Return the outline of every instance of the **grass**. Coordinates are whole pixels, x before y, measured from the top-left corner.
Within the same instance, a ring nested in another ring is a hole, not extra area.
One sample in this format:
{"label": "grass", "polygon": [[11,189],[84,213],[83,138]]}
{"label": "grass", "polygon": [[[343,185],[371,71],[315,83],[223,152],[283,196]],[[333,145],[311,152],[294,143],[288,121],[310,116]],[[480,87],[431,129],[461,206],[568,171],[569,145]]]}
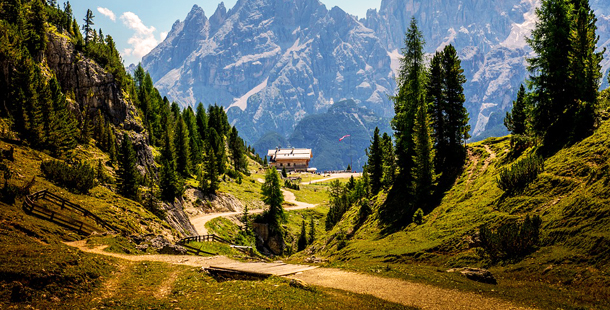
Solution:
{"label": "grass", "polygon": [[284,188],[286,190],[291,192],[295,194],[296,200],[299,201],[308,203],[313,204],[323,204],[328,202],[329,198],[326,186],[320,186],[300,184],[300,190],[295,190]]}
{"label": "grass", "polygon": [[[610,162],[610,144],[607,138],[610,134],[610,123],[605,121],[592,136],[546,159],[544,172],[520,193],[508,197],[494,183],[499,169],[519,159],[508,157],[509,137],[492,138],[468,145],[471,156],[454,185],[445,195],[440,205],[424,217],[423,225],[412,224],[394,233],[385,234],[376,214],[386,197],[383,192],[377,197],[373,212],[361,227],[356,227],[357,207],[351,207],[337,226],[317,240],[309,249],[292,257],[290,261],[301,262],[304,257],[312,254],[329,258],[329,266],[428,283],[444,287],[473,291],[545,309],[610,308],[610,201]],[[543,222],[540,249],[521,259],[493,265],[481,249],[469,247],[466,239],[474,234],[484,222],[496,228],[501,222],[511,219],[523,219],[527,215],[540,215]],[[500,283],[496,286],[477,283],[443,271],[451,267],[489,267]],[[348,239],[345,248],[338,249],[341,232]],[[520,155],[527,156],[531,149]],[[495,154],[493,159],[488,149]]]}
{"label": "grass", "polygon": [[[234,257],[241,256],[241,252],[232,248],[226,244],[215,242],[191,242],[187,245],[189,246],[209,253],[213,253],[217,255],[223,255],[229,257]],[[203,254],[202,252],[201,256],[213,256],[209,254]]]}
{"label": "grass", "polygon": [[405,309],[405,307],[368,296],[333,290],[320,291],[316,289],[306,290],[291,287],[285,279],[274,277],[261,281],[226,281],[220,282],[195,268],[148,262],[123,263],[124,272],[116,275],[114,292],[107,292],[105,296],[100,296],[100,292],[94,292],[86,296],[60,303],[42,302],[32,303],[33,306],[42,308],[69,309],[77,308],[86,309],[100,308],[119,309],[281,309],[317,309],[321,308],[344,309]]}

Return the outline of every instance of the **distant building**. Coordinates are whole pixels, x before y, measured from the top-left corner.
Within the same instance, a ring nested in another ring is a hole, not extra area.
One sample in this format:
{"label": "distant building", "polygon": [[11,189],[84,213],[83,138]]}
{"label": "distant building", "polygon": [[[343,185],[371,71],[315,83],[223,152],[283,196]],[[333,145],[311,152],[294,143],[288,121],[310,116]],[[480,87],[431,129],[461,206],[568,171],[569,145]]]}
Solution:
{"label": "distant building", "polygon": [[276,167],[276,169],[280,170],[284,168],[288,171],[292,171],[305,172],[309,169],[309,163],[312,157],[312,149],[285,148],[277,148],[268,151],[267,156],[269,159],[269,167]]}

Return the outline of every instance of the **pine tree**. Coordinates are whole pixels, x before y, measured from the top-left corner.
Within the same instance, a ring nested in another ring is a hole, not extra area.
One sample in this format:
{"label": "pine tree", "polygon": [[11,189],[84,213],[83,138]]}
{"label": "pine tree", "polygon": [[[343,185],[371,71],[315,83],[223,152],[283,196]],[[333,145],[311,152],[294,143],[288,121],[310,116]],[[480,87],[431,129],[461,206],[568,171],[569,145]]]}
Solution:
{"label": "pine tree", "polygon": [[425,69],[423,55],[424,57],[424,41],[422,33],[419,31],[416,19],[412,18],[409,29],[407,31],[405,41],[405,46],[402,50],[403,57],[400,61],[400,68],[397,79],[398,87],[398,94],[393,98],[395,111],[395,116],[392,121],[392,126],[395,132],[396,146],[396,153],[398,162],[400,182],[394,185],[403,186],[408,186],[412,180],[411,175],[413,151],[413,127],[418,98],[424,91],[424,75]]}
{"label": "pine tree", "polygon": [[307,246],[307,239],[306,230],[305,221],[303,218],[301,232],[299,237],[298,240],[297,247],[298,245],[298,251],[300,251],[304,250]]}
{"label": "pine tree", "polygon": [[602,77],[601,66],[601,62],[606,48],[596,53],[599,37],[596,33],[597,28],[596,24],[597,20],[595,13],[590,7],[588,0],[571,0],[573,7],[571,29],[570,34],[571,48],[568,55],[570,63],[569,81],[573,88],[576,104],[573,111],[567,111],[568,114],[576,116],[573,120],[574,124],[574,138],[578,138],[592,128],[595,118],[595,111],[598,99],[598,91]]}
{"label": "pine tree", "polygon": [[448,140],[445,135],[447,131],[446,126],[446,98],[444,89],[446,85],[445,76],[442,65],[443,59],[443,53],[437,51],[431,61],[427,89],[427,97],[431,104],[430,103],[429,111],[437,155],[435,165],[439,170],[444,167],[445,159],[451,155],[448,152]]}
{"label": "pine tree", "polygon": [[106,131],[107,132],[108,138],[107,137],[108,145],[108,152],[110,159],[110,160],[113,164],[117,162],[118,160],[118,156],[116,146],[117,146],[116,137],[112,128],[111,128],[109,124]]}
{"label": "pine tree", "polygon": [[237,129],[233,126],[230,132],[228,142],[232,160],[233,162],[234,169],[238,171],[243,170],[245,165],[244,160],[243,140],[239,137]]}
{"label": "pine tree", "polygon": [[416,206],[424,205],[427,203],[433,192],[436,180],[434,164],[435,153],[431,127],[427,107],[424,97],[422,95],[416,116],[414,131],[414,155],[413,159],[414,165],[412,172],[413,176],[413,189],[415,196],[415,200]]}
{"label": "pine tree", "polygon": [[380,139],[379,133],[379,129],[377,126],[374,131],[373,138],[370,146],[368,150],[368,161],[367,163],[370,180],[370,192],[372,196],[376,195],[380,191],[382,183],[383,173],[383,151]]}
{"label": "pine tree", "polygon": [[176,121],[176,127],[174,137],[174,141],[176,158],[177,170],[181,175],[186,176],[190,175],[191,166],[191,162],[190,141],[188,129],[182,117],[180,115]]}
{"label": "pine tree", "polygon": [[517,99],[513,102],[513,106],[511,112],[507,112],[504,120],[504,124],[507,129],[514,135],[522,135],[526,133],[526,110],[525,95],[526,97],[525,89],[523,85],[521,85],[517,95]]}
{"label": "pine tree", "polygon": [[445,129],[446,127],[445,136],[448,140],[448,151],[454,161],[450,163],[453,166],[460,166],[465,157],[465,142],[469,137],[470,126],[468,125],[469,119],[468,113],[464,105],[465,99],[463,85],[466,81],[464,71],[461,67],[461,62],[453,45],[447,45],[443,51],[442,67],[444,72],[444,89],[446,101],[445,104],[446,122]]}
{"label": "pine tree", "polygon": [[392,139],[387,133],[384,133],[381,139],[381,146],[383,154],[383,168],[381,184],[383,188],[390,188],[394,184],[396,167],[395,156]]}
{"label": "pine tree", "polygon": [[128,135],[124,132],[119,155],[117,176],[118,186],[118,192],[125,197],[133,199],[137,199],[139,173],[137,169],[137,163],[136,154],[131,141]]}
{"label": "pine tree", "polygon": [[90,9],[88,9],[84,20],[85,24],[83,26],[85,37],[84,41],[86,46],[89,44],[89,40],[90,40],[94,31],[95,30],[91,27],[94,25],[93,18],[95,17]]}
{"label": "pine tree", "polygon": [[204,177],[202,179],[205,185],[200,183],[200,187],[208,194],[215,194],[218,189],[219,183],[218,178],[219,174],[217,166],[217,161],[216,157],[215,152],[209,143],[205,143],[205,157],[204,161],[205,171]]}
{"label": "pine tree", "polygon": [[220,136],[218,134],[214,128],[209,127],[209,131],[207,135],[208,137],[209,145],[211,146],[215,153],[214,155],[216,160],[216,169],[219,175],[223,174],[225,171],[226,155],[224,139]]}
{"label": "pine tree", "polygon": [[[315,240],[315,224],[313,216],[311,217],[310,218],[310,227],[308,243],[311,244],[313,244]],[[352,178],[353,180],[353,177]]]}
{"label": "pine tree", "polygon": [[31,6],[30,15],[28,19],[28,25],[26,33],[26,44],[31,55],[35,57],[38,61],[42,61],[42,53],[46,48],[47,40],[46,31],[46,22],[47,18],[45,10],[45,4],[40,0],[33,0]]}
{"label": "pine tree", "polygon": [[164,146],[161,155],[161,166],[159,186],[161,190],[161,195],[164,201],[173,202],[176,198],[182,194],[182,185],[177,173],[176,168],[175,150],[171,136],[171,130],[166,130],[164,138]]}
{"label": "pine tree", "polygon": [[572,107],[574,103],[573,96],[575,92],[569,79],[570,65],[569,56],[572,52],[570,38],[570,8],[568,0],[543,0],[541,6],[535,11],[538,18],[535,28],[532,32],[532,37],[526,40],[537,56],[529,59],[530,83],[533,105],[533,129],[539,136],[543,136],[546,144],[555,145],[565,137],[567,118],[573,115],[564,115],[564,111],[573,111]]}
{"label": "pine tree", "polygon": [[198,130],[199,130],[199,134],[202,140],[206,140],[207,138],[208,126],[208,121],[206,111],[202,103],[201,102],[197,105],[196,112],[196,122]]}
{"label": "pine tree", "polygon": [[189,142],[191,157],[191,165],[194,167],[198,165],[202,162],[203,157],[202,142],[197,125],[196,116],[191,107],[190,106],[183,111],[183,118],[188,130],[189,134]]}
{"label": "pine tree", "polygon": [[281,189],[280,178],[277,170],[273,168],[268,168],[265,177],[265,182],[262,186],[261,191],[262,189],[263,200],[269,207],[267,212],[269,221],[269,229],[274,233],[279,233],[283,232],[281,224],[286,221],[286,216],[282,204],[285,201]]}
{"label": "pine tree", "polygon": [[70,111],[68,110],[66,98],[62,92],[57,80],[53,77],[50,81],[50,85],[51,97],[53,102],[54,112],[54,118],[52,126],[53,132],[49,134],[48,142],[54,155],[58,155],[63,154],[73,149],[77,143],[75,138],[77,131],[77,124]]}

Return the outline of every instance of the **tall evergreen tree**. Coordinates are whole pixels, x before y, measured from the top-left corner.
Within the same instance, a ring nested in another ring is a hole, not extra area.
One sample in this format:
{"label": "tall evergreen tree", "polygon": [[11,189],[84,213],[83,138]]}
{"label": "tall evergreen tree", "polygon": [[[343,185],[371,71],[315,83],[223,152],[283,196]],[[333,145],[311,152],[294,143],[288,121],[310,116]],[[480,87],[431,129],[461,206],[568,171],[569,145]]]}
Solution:
{"label": "tall evergreen tree", "polygon": [[33,0],[31,6],[30,15],[28,19],[28,25],[26,33],[26,44],[31,55],[35,57],[38,61],[42,61],[42,53],[46,48],[47,40],[46,31],[46,24],[47,18],[45,10],[45,4],[40,0]]}
{"label": "tall evergreen tree", "polygon": [[302,224],[300,236],[299,236],[297,244],[298,251],[300,251],[304,250],[307,246],[307,237],[306,230],[305,219],[303,219]]}
{"label": "tall evergreen tree", "polygon": [[436,179],[434,164],[435,153],[431,127],[427,107],[424,96],[421,97],[416,117],[414,131],[414,166],[412,171],[413,175],[413,189],[415,197],[415,202],[417,207],[427,204],[432,194]]}
{"label": "tall evergreen tree", "polygon": [[597,105],[598,91],[602,77],[601,66],[604,50],[596,52],[599,37],[596,33],[597,28],[596,24],[597,20],[595,13],[591,8],[589,4],[589,0],[571,0],[573,5],[572,18],[572,24],[570,34],[571,48],[568,55],[570,62],[570,72],[569,79],[574,91],[574,99],[576,102],[574,112],[568,111],[568,115],[575,115],[573,128],[575,138],[581,136],[593,126],[595,117],[595,109]]}
{"label": "tall evergreen tree", "polygon": [[161,195],[164,201],[173,202],[175,198],[182,194],[182,185],[176,170],[176,158],[173,140],[171,136],[171,130],[165,130],[164,145],[161,155],[161,166],[159,186],[161,190]]}
{"label": "tall evergreen tree", "polygon": [[265,177],[265,182],[262,186],[261,191],[262,189],[263,200],[269,207],[267,212],[269,221],[269,228],[274,233],[279,233],[283,232],[281,224],[286,221],[286,216],[282,204],[284,200],[283,195],[281,191],[280,176],[275,168],[268,168]]}
{"label": "tall evergreen tree", "polygon": [[400,68],[397,80],[398,94],[393,98],[395,111],[395,116],[392,121],[392,126],[395,132],[396,150],[398,165],[400,169],[398,177],[402,180],[396,184],[400,186],[408,186],[412,180],[411,175],[413,152],[413,128],[418,98],[424,91],[424,75],[425,71],[424,60],[424,41],[422,33],[419,31],[416,19],[412,18],[409,28],[406,33],[405,46],[402,50],[403,57],[400,61]]}
{"label": "tall evergreen tree", "polygon": [[[383,153],[383,170],[381,183],[383,188],[390,188],[394,184],[395,178],[396,167],[395,156],[392,139],[387,133],[384,133],[381,139],[381,146]],[[350,180],[353,184],[353,176]]]}
{"label": "tall evergreen tree", "polygon": [[85,36],[84,41],[85,41],[85,45],[88,45],[93,33],[94,33],[94,30],[92,26],[94,25],[93,18],[95,17],[90,9],[88,9],[85,17],[84,22],[83,28]]}
{"label": "tall evergreen tree", "polygon": [[191,162],[190,141],[188,129],[182,117],[180,115],[176,121],[176,127],[174,137],[175,152],[176,156],[177,172],[184,176],[188,176],[190,174],[191,166]]}
{"label": "tall evergreen tree", "polygon": [[205,108],[201,102],[198,103],[196,110],[196,121],[197,127],[199,131],[199,134],[202,140],[206,140],[207,138],[208,126],[208,121],[206,112]]}
{"label": "tall evergreen tree", "polygon": [[526,97],[525,89],[523,85],[521,85],[517,95],[517,99],[513,102],[513,106],[511,112],[507,112],[504,120],[504,124],[507,129],[514,135],[522,135],[526,133],[526,110],[525,95]]}
{"label": "tall evergreen tree", "polygon": [[445,134],[448,144],[448,151],[452,154],[451,158],[457,160],[451,165],[461,165],[465,155],[465,142],[469,137],[470,126],[468,125],[469,119],[468,113],[464,105],[465,99],[463,85],[466,81],[460,60],[455,49],[452,45],[447,45],[443,51],[442,65],[444,73],[444,93],[445,97],[446,129]]}
{"label": "tall evergreen tree", "polygon": [[66,98],[62,92],[57,80],[53,77],[50,81],[50,88],[54,109],[54,117],[52,127],[52,133],[49,134],[49,145],[51,145],[51,150],[54,155],[59,155],[73,149],[76,145],[77,124],[70,111],[68,110]]}
{"label": "tall evergreen tree", "polygon": [[215,153],[215,157],[217,164],[216,163],[217,170],[219,174],[223,174],[225,172],[226,154],[224,139],[219,135],[213,127],[209,127],[209,131],[207,135],[208,137],[208,141]]}
{"label": "tall evergreen tree", "polygon": [[539,135],[544,137],[546,144],[555,144],[566,135],[564,131],[567,121],[565,111],[572,110],[574,103],[574,90],[569,79],[570,65],[569,56],[572,52],[572,45],[570,41],[570,6],[567,0],[542,0],[541,6],[535,10],[538,20],[532,33],[532,37],[526,40],[536,54],[533,58],[528,59],[530,75],[530,84],[532,89],[533,117],[533,129]]}
{"label": "tall evergreen tree", "polygon": [[235,126],[233,126],[230,132],[228,142],[229,148],[231,153],[231,157],[233,164],[235,170],[239,171],[244,170],[246,165],[244,157],[244,149],[243,151],[244,145],[243,140],[239,137],[238,132]]}
{"label": "tall evergreen tree", "polygon": [[383,173],[383,162],[384,156],[379,134],[379,128],[376,127],[374,131],[373,137],[370,146],[368,150],[368,160],[367,164],[368,168],[368,172],[370,177],[370,191],[371,195],[376,195],[379,191],[381,189]]}
{"label": "tall evergreen tree", "polygon": [[138,188],[138,182],[139,174],[136,166],[137,162],[136,155],[133,145],[128,135],[124,132],[119,155],[117,176],[118,186],[118,190],[120,194],[126,197],[134,199],[137,198]]}
{"label": "tall evergreen tree", "polygon": [[315,224],[313,216],[311,217],[310,218],[310,228],[308,242],[309,244],[313,244],[313,243],[315,240]]}
{"label": "tall evergreen tree", "polygon": [[203,174],[200,181],[200,188],[205,192],[209,194],[214,194],[218,190],[219,184],[218,177],[219,175],[217,166],[217,162],[215,152],[209,143],[204,143],[205,153]]}
{"label": "tall evergreen tree", "polygon": [[191,165],[194,167],[198,165],[202,162],[203,158],[203,151],[202,140],[200,136],[196,120],[196,116],[191,107],[190,106],[183,110],[183,118],[188,130],[189,134],[189,142],[191,157]]}
{"label": "tall evergreen tree", "polygon": [[435,148],[437,152],[435,167],[436,166],[439,171],[444,165],[445,159],[451,154],[448,154],[448,140],[446,136],[446,108],[447,102],[445,94],[445,86],[446,88],[445,75],[443,69],[443,53],[437,51],[431,61],[427,89],[427,97],[431,104],[430,103],[429,111],[435,144]]}

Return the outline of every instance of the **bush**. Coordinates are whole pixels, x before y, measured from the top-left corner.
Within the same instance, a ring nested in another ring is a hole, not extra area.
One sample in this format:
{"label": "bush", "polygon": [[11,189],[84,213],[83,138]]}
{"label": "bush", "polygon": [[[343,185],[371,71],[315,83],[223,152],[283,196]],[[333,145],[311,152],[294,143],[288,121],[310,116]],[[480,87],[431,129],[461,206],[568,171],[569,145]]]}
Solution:
{"label": "bush", "polygon": [[81,193],[87,193],[92,188],[96,186],[96,177],[97,175],[95,169],[85,162],[81,162],[71,165],[65,162],[57,160],[49,160],[41,163],[41,170],[45,177],[56,184]]}
{"label": "bush", "polygon": [[531,218],[528,215],[522,223],[514,222],[507,223],[499,226],[494,232],[485,225],[480,228],[480,241],[483,248],[493,261],[518,258],[523,256],[533,251],[539,242],[539,234],[541,223],[541,219],[537,215]]}
{"label": "bush", "polygon": [[531,182],[537,178],[538,174],[544,170],[544,161],[541,157],[534,155],[530,155],[514,164],[509,168],[502,168],[499,173],[499,177],[495,179],[498,187],[507,193],[511,194],[522,190]]}
{"label": "bush", "polygon": [[293,181],[285,180],[284,185],[285,188],[287,188],[295,190],[300,190],[300,186],[298,184],[291,182]]}
{"label": "bush", "polygon": [[424,213],[422,209],[420,208],[418,208],[415,212],[413,216],[413,223],[418,224],[416,225],[421,225],[423,221]]}

